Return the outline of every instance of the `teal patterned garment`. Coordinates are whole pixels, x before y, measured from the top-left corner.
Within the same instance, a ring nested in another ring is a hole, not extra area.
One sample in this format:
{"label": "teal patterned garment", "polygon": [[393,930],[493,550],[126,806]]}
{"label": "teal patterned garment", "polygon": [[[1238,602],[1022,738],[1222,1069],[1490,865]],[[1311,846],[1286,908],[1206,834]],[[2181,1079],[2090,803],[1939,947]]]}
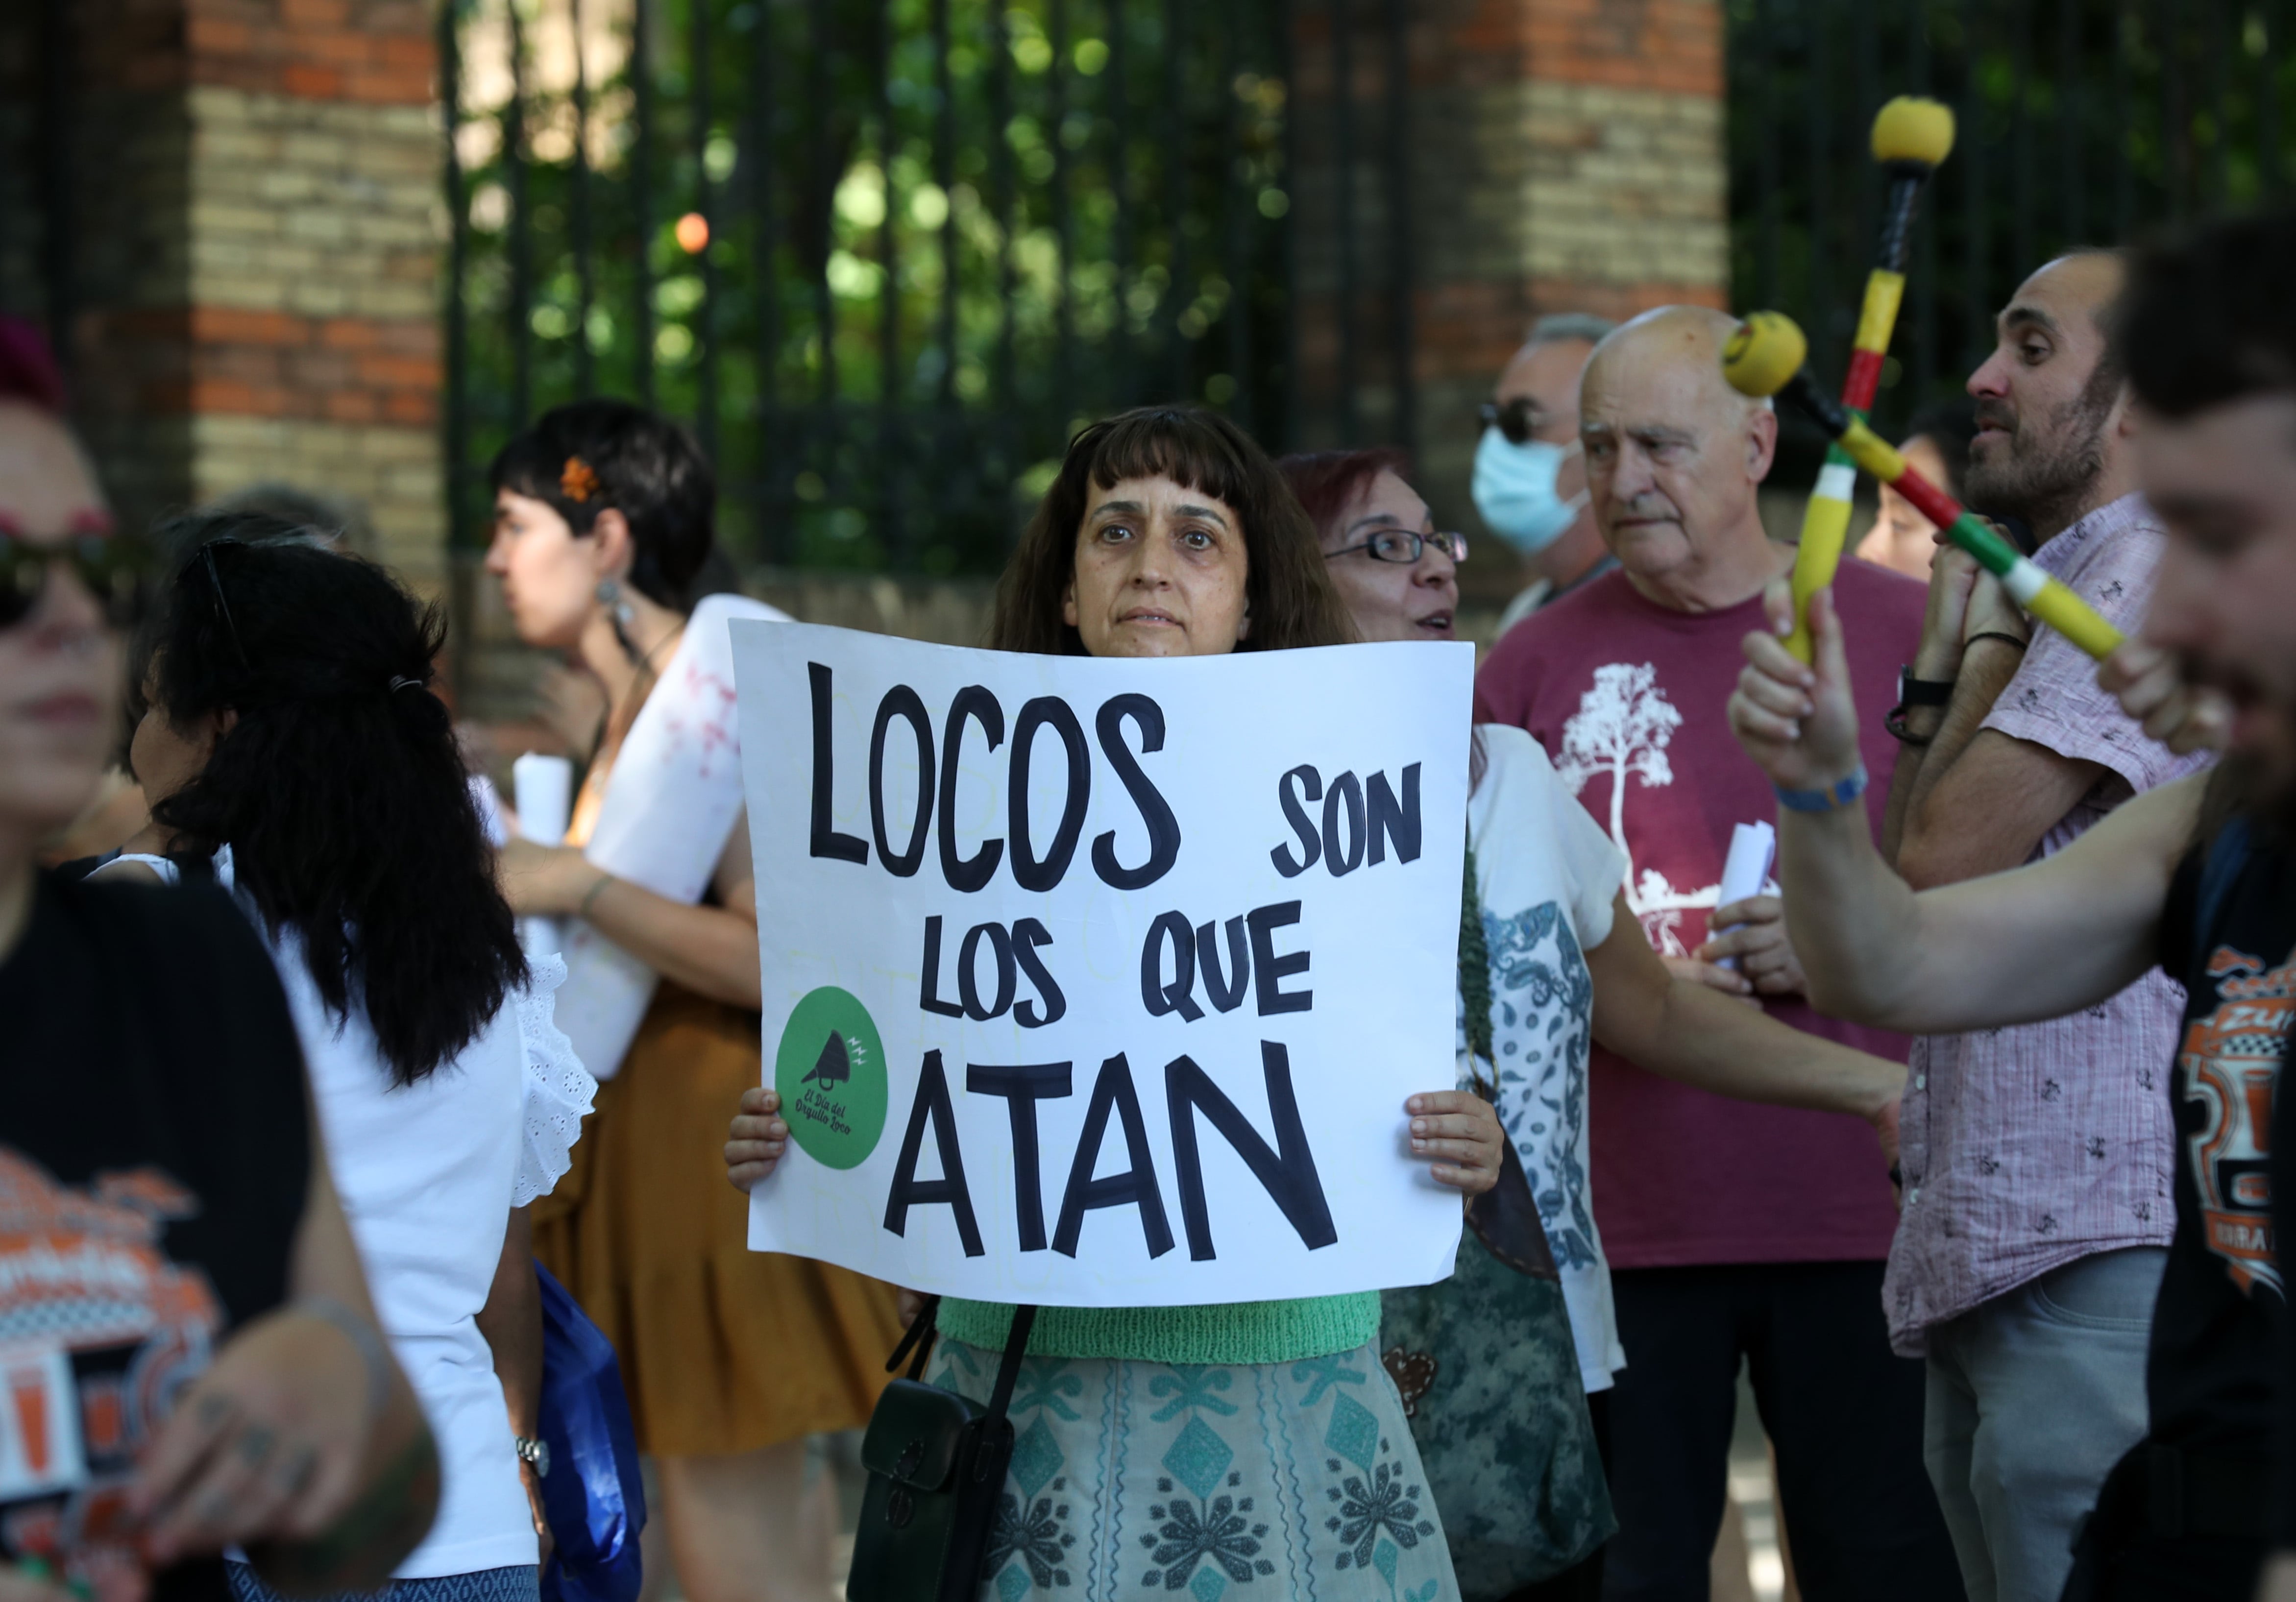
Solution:
{"label": "teal patterned garment", "polygon": [[1496,1259],[1470,1230],[1462,1244],[1454,1277],[1437,1285],[1384,1292],[1381,1347],[1403,1361],[1426,1388],[1415,1396],[1409,1426],[1420,1448],[1430,1492],[1440,1505],[1461,1594],[1469,1602],[1497,1602],[1520,1588],[1557,1573],[1589,1554],[1617,1529],[1560,1285],[1521,1273]]}
{"label": "teal patterned garment", "polygon": [[[1196,1602],[1460,1602],[1444,1534],[1392,1382],[1369,1344],[1349,1352],[1267,1365],[1175,1366],[1137,1360],[1030,1358],[1024,1364],[1011,1407],[1017,1442],[979,1602],[1015,1602],[1039,1597],[1081,1602],[1152,1598]],[[932,1362],[931,1383],[983,1402],[998,1366],[996,1352],[945,1340]]]}

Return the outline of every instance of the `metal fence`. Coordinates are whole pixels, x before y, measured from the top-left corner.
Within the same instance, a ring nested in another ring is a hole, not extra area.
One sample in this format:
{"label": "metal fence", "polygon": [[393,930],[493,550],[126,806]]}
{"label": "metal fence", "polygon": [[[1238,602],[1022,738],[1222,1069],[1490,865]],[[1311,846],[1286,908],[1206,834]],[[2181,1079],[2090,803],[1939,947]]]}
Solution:
{"label": "metal fence", "polygon": [[1905,307],[1876,413],[1897,427],[1921,404],[1950,396],[1993,344],[1992,317],[2026,274],[2066,245],[2127,242],[2194,214],[2257,203],[2284,193],[2291,169],[2284,107],[2296,104],[2287,41],[2296,9],[2284,0],[1727,0],[1733,299],[1737,307],[1775,306],[1805,323],[1821,373],[1839,378],[1873,249],[1881,184],[1866,147],[1866,131],[1880,103],[1897,93],[1931,94],[1956,110],[1956,145],[1925,200]]}
{"label": "metal fence", "polygon": [[747,560],[937,573],[994,570],[1075,424],[1131,403],[1187,398],[1224,407],[1265,440],[1285,437],[1292,344],[1286,95],[1292,20],[1278,0],[457,0],[443,9],[439,38],[449,138],[447,434],[455,537],[466,546],[484,537],[484,464],[511,429],[552,403],[600,390],[638,396],[690,421],[720,467],[727,544]]}

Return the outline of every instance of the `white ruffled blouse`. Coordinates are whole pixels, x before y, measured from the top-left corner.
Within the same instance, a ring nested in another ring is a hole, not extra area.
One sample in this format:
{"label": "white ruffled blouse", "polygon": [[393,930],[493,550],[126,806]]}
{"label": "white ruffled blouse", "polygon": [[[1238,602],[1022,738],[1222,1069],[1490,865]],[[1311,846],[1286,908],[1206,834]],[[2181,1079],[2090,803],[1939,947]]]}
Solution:
{"label": "white ruffled blouse", "polygon": [[[360,1003],[338,1015],[322,1001],[293,930],[266,936],[298,1027],[335,1187],[363,1259],[379,1317],[428,1415],[440,1450],[445,1481],[439,1515],[426,1541],[395,1573],[398,1578],[426,1578],[536,1563],[537,1551],[493,1356],[474,1321],[492,1287],[511,1210],[547,1193],[564,1172],[597,1086],[554,1020],[554,994],[566,975],[556,957],[529,959],[530,980],[456,1057],[411,1085],[396,1085]],[[214,861],[217,883],[234,887],[228,847]],[[161,858],[134,855],[168,880],[176,880],[176,865]]]}

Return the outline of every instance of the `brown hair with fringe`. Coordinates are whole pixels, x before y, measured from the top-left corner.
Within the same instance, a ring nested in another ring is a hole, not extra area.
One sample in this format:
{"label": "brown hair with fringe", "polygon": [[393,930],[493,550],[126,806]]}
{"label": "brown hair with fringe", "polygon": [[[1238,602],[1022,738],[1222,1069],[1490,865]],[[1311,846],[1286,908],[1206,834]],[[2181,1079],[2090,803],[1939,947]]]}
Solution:
{"label": "brown hair with fringe", "polygon": [[1393,446],[1295,454],[1277,459],[1276,465],[1305,510],[1319,539],[1333,531],[1349,509],[1369,490],[1382,471],[1392,472],[1399,478],[1408,478],[1409,462],[1406,454]]}
{"label": "brown hair with fringe", "polygon": [[1357,637],[1348,610],[1327,576],[1314,527],[1266,453],[1229,419],[1197,408],[1157,406],[1136,409],[1092,425],[1078,433],[999,580],[988,642],[992,649],[1059,655],[1087,655],[1078,631],[1062,620],[1062,601],[1074,579],[1078,540],[1095,486],[1104,491],[1127,479],[1163,478],[1224,502],[1238,514],[1245,542],[1250,633],[1235,649],[1261,650],[1349,643]]}

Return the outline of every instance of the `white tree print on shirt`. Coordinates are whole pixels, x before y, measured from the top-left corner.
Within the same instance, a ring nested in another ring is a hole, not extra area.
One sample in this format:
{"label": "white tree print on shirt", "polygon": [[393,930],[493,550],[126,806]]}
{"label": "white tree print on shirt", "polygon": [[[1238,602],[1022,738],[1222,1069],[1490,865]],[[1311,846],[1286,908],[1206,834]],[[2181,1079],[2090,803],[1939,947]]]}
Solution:
{"label": "white tree print on shirt", "polygon": [[1623,893],[1655,949],[1664,955],[1687,955],[1689,950],[1677,932],[1682,912],[1687,909],[1714,907],[1718,902],[1718,883],[1693,891],[1678,891],[1654,868],[1637,876],[1624,825],[1624,806],[1629,777],[1652,788],[1672,784],[1674,777],[1667,748],[1683,716],[1657,685],[1654,664],[1619,664],[1599,666],[1576,715],[1565,722],[1555,771],[1575,796],[1597,773],[1610,777],[1609,833],[1628,862]]}

